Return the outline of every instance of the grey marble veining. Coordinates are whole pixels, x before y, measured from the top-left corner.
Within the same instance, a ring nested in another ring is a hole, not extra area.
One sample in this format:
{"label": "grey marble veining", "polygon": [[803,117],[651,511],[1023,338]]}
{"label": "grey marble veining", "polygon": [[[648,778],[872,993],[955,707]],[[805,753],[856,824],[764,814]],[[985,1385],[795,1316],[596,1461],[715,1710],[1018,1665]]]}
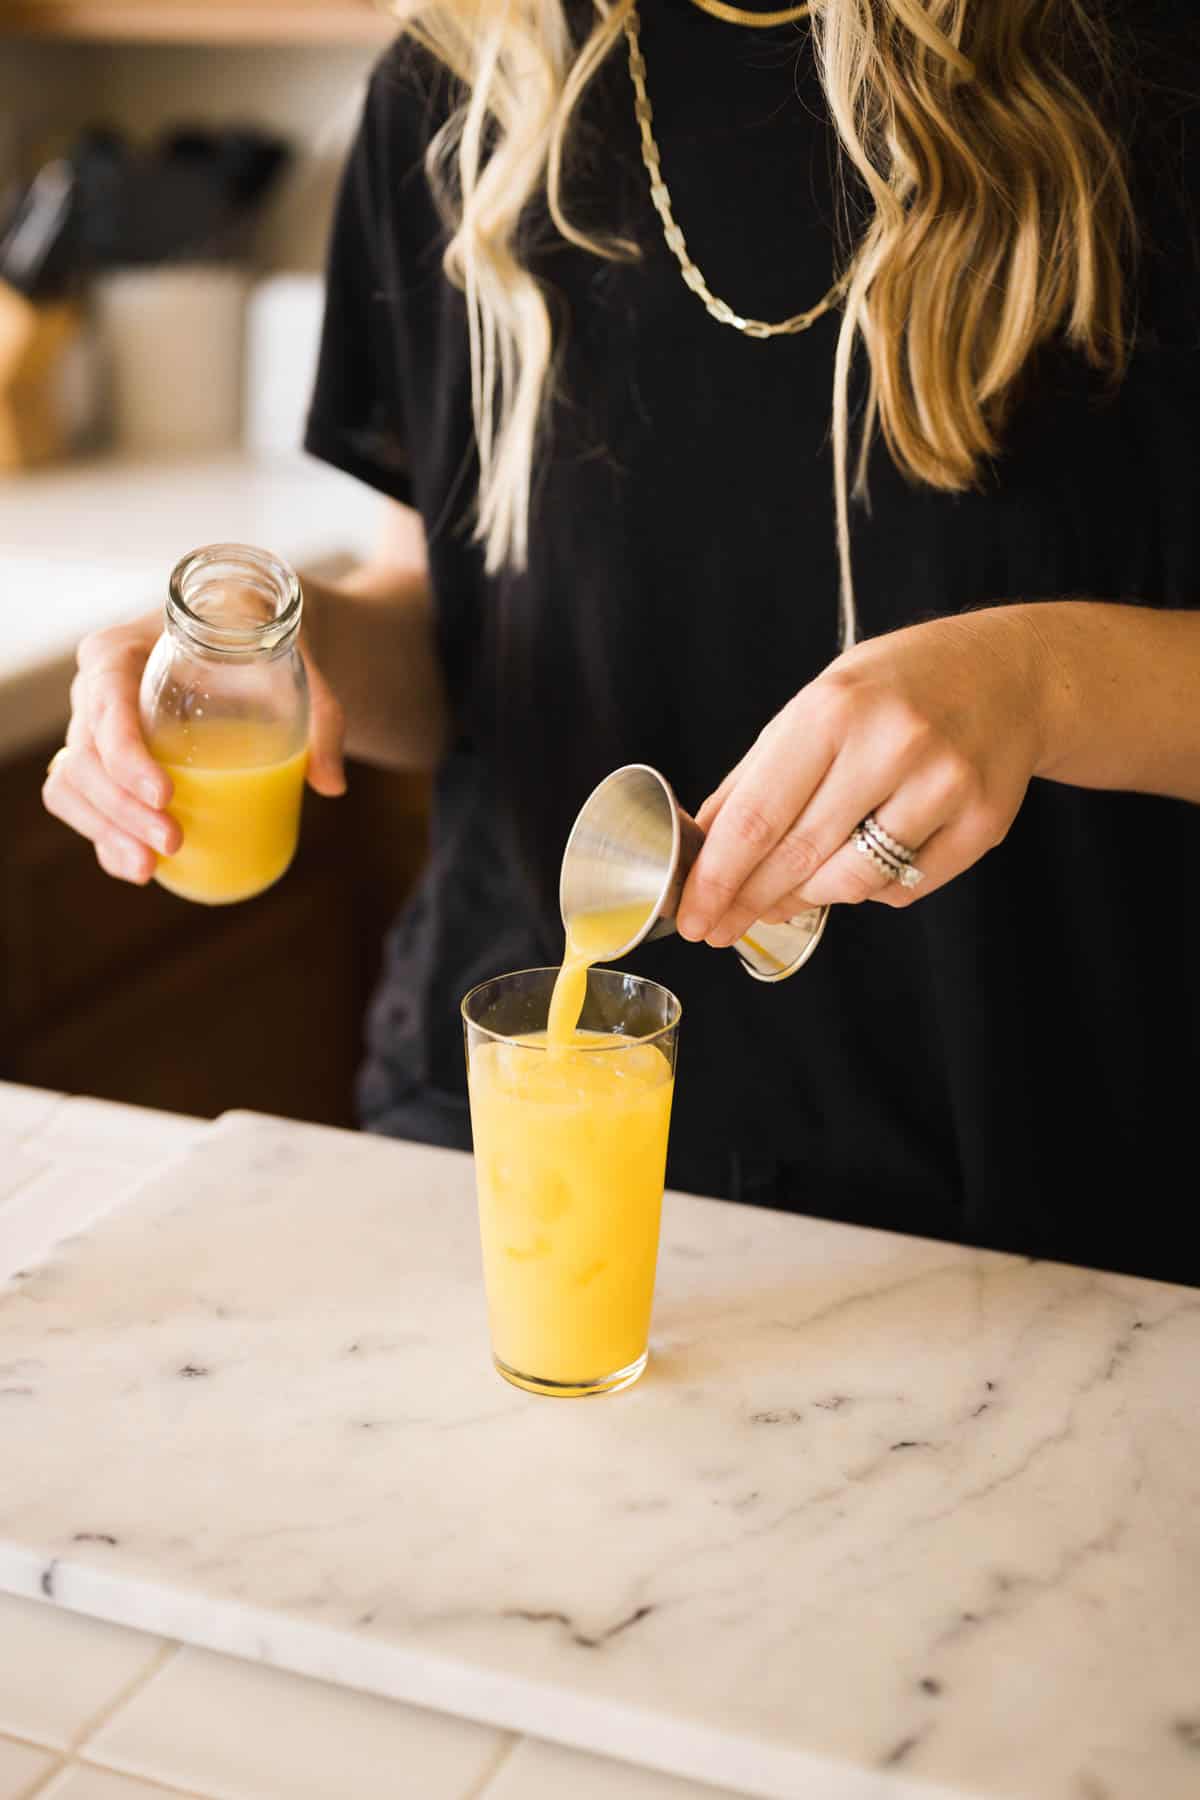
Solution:
{"label": "grey marble veining", "polygon": [[162,1633],[780,1800],[916,1800],[941,1793],[1046,1800],[1192,1800],[1200,1793],[1200,1293],[673,1196],[667,1206],[650,1372],[626,1395],[578,1403],[542,1401],[502,1385],[488,1366],[470,1164],[467,1158],[236,1115],[128,1202],[19,1274],[6,1265],[0,1212],[0,1586]]}

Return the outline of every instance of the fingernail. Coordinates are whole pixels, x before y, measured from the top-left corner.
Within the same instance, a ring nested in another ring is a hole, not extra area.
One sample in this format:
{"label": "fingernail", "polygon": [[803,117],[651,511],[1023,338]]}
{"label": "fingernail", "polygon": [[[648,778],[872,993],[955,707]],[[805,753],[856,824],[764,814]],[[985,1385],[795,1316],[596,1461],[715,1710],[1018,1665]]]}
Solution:
{"label": "fingernail", "polygon": [[149,806],[158,807],[160,796],[160,785],[152,779],[146,779],[141,784],[140,792],[143,799]]}
{"label": "fingernail", "polygon": [[346,792],[347,785],[344,772],[340,767],[335,766],[317,765],[312,772],[314,783],[320,793],[326,797],[338,797]]}
{"label": "fingernail", "polygon": [[154,846],[161,855],[170,855],[170,845],[171,841],[169,832],[165,829],[157,829],[151,833],[151,840]]}
{"label": "fingernail", "polygon": [[678,916],[676,923],[677,933],[689,941],[698,941],[705,936],[705,921],[700,913],[693,911],[688,911]]}

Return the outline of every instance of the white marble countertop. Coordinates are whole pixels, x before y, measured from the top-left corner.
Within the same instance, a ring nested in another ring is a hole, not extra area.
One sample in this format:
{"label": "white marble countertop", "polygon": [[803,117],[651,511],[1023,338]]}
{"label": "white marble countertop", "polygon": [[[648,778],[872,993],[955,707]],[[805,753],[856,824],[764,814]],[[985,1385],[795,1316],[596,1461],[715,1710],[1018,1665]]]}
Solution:
{"label": "white marble countertop", "polygon": [[[649,1375],[626,1395],[571,1406],[508,1390],[488,1369],[468,1159],[238,1114],[173,1144],[183,1159],[136,1191],[83,1173],[38,1191],[47,1144],[106,1114],[71,1101],[11,1141],[0,1178],[0,1421],[0,1581],[28,1616],[77,1612],[193,1646],[149,1675],[75,1758],[207,1796],[366,1791],[362,1784],[258,1787],[163,1763],[168,1727],[152,1703],[190,1670],[215,1711],[224,1683],[314,1680],[313,1695],[444,1733],[453,1775],[393,1791],[494,1797],[692,1795],[698,1782],[776,1800],[917,1800],[938,1795],[1038,1800],[1196,1800],[1200,1772],[1200,1293],[670,1196]],[[108,1788],[62,1788],[69,1800],[108,1800]]]}
{"label": "white marble countertop", "polygon": [[[740,1796],[440,1713],[364,1694],[70,1611],[43,1598],[27,1599],[0,1592],[0,1800],[346,1800],[605,1800],[738,1800]],[[57,1238],[84,1209],[117,1207],[156,1168],[197,1142],[208,1128],[205,1122],[0,1084],[0,1260]],[[0,1389],[24,1385],[0,1364]],[[6,1492],[5,1465],[0,1464],[0,1496]]]}
{"label": "white marble countertop", "polygon": [[270,547],[301,566],[316,568],[364,554],[374,542],[381,502],[367,488],[323,465],[301,456],[267,459],[240,453],[211,458],[144,461],[107,457],[0,481],[0,756],[10,756],[58,731],[66,716],[66,696],[76,644],[87,632],[141,613],[164,599],[167,575],[180,556],[206,542],[239,541]]}

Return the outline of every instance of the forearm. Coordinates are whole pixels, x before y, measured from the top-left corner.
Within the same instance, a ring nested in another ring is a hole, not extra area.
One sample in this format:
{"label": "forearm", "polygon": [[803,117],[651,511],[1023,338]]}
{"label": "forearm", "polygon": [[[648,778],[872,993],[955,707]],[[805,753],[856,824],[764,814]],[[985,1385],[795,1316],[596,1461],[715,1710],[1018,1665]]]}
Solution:
{"label": "forearm", "polygon": [[1145,792],[1200,802],[1200,612],[1083,601],[1059,601],[995,609],[1002,630],[1016,626],[1030,637],[1036,647],[1043,723],[1042,750],[1035,773],[1044,778],[1083,787]]}
{"label": "forearm", "polygon": [[449,732],[442,674],[435,639],[427,574],[420,570],[399,570],[380,565],[365,565],[333,584],[305,577],[306,640],[314,658],[346,712],[346,754],[380,767],[411,770],[434,768],[444,753]]}

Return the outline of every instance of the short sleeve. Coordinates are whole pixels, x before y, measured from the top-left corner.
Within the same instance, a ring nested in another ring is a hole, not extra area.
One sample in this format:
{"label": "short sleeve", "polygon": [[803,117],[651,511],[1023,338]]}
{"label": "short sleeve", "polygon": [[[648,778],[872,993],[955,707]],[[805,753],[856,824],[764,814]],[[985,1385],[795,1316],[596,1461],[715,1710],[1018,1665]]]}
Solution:
{"label": "short sleeve", "polygon": [[386,61],[376,73],[341,182],[328,257],[326,303],[315,385],[304,441],[308,453],[359,479],[394,500],[413,503],[411,467],[405,444],[402,325],[386,275],[390,196],[390,96],[394,88]]}

